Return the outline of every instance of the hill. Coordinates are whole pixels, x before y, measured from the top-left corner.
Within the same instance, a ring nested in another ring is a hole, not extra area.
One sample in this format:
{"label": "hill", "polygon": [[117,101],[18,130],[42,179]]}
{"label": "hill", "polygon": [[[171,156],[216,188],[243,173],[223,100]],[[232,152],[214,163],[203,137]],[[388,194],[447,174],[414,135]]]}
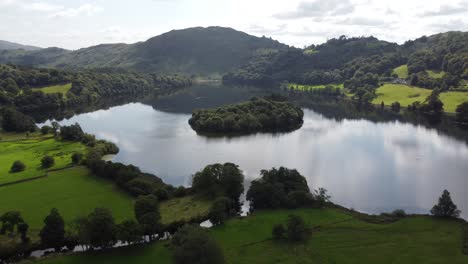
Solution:
{"label": "hill", "polygon": [[174,30],[152,38],[146,41],[133,44],[105,44],[82,49],[75,51],[69,51],[58,49],[48,49],[37,52],[8,52],[0,53],[0,63],[12,62],[16,64],[65,68],[80,68],[117,67],[147,72],[170,73],[213,74],[222,74],[246,64],[251,57],[262,52],[287,48],[287,46],[271,39],[252,36],[230,28],[216,27],[205,28],[197,27],[179,30]]}
{"label": "hill", "polygon": [[1,40],[0,41],[0,50],[10,50],[21,49],[30,51],[37,50],[42,49],[34,46],[24,45],[12,42]]}

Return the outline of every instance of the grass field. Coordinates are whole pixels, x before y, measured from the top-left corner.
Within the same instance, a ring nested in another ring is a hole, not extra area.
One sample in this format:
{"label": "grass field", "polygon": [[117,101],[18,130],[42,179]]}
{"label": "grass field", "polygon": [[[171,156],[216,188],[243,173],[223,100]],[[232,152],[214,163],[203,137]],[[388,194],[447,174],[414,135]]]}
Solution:
{"label": "grass field", "polygon": [[[338,209],[303,209],[291,211],[286,210],[258,212],[250,217],[230,220],[223,226],[214,228],[210,232],[218,240],[224,251],[228,263],[348,263],[352,264],[375,263],[446,263],[457,264],[468,263],[468,256],[462,254],[462,223],[456,221],[431,218],[422,216],[406,218],[392,224],[371,224],[359,220]],[[114,263],[171,263],[171,257],[167,247],[167,242],[159,242],[154,244],[126,249],[119,249],[96,253],[65,256],[38,261],[43,264]],[[275,242],[271,240],[271,230],[273,225],[286,222],[287,216],[292,213],[301,215],[311,227],[315,227],[311,238],[306,244],[290,244],[282,242]]]}
{"label": "grass field", "polygon": [[[46,174],[46,170],[41,167],[41,159],[46,155],[53,156],[55,160],[55,164],[51,169],[63,168],[71,164],[71,155],[75,152],[80,152],[84,153],[86,150],[86,146],[78,142],[61,141],[56,139],[51,135],[41,136],[34,134],[29,138],[25,138],[23,134],[1,134],[2,140],[0,143],[0,184],[11,182],[38,176]],[[10,169],[14,161],[21,160],[26,166],[25,171],[16,173],[10,173]],[[8,141],[10,140],[18,140],[16,141]]]}
{"label": "grass field", "polygon": [[64,95],[72,88],[72,84],[70,83],[66,83],[68,84],[63,84],[51,86],[39,88],[33,88],[33,91],[41,91],[47,94],[50,93],[61,93]]}
{"label": "grass field", "polygon": [[26,221],[30,226],[30,231],[34,233],[38,232],[43,225],[43,220],[48,214],[52,208],[57,208],[67,222],[78,216],[87,216],[95,207],[102,207],[109,208],[117,221],[133,218],[133,199],[128,195],[119,190],[112,182],[91,175],[89,170],[83,167],[76,167],[49,173],[48,177],[9,186],[0,187],[0,215],[7,211],[14,210],[20,211]]}
{"label": "grass field", "polygon": [[408,67],[406,64],[398,67],[393,70],[392,73],[397,75],[399,78],[404,79],[408,78]]}
{"label": "grass field", "polygon": [[445,72],[443,71],[438,71],[440,72],[430,70],[426,70],[426,74],[427,73],[429,77],[436,79],[438,79],[442,78],[445,74]]}
{"label": "grass field", "polygon": [[[293,84],[288,84],[288,88],[298,90],[305,91],[317,89],[323,89],[328,85],[305,85],[297,84],[291,83]],[[335,88],[343,89],[344,85],[342,84],[329,84],[329,85],[334,87]]]}
{"label": "grass field", "polygon": [[184,220],[188,220],[202,216],[206,216],[208,213],[211,206],[211,201],[206,201],[200,200],[192,196],[186,196],[188,197],[176,198],[167,201],[161,202],[160,207],[161,219],[163,224],[167,224],[176,221]]}
{"label": "grass field", "polygon": [[[416,101],[424,102],[427,97],[431,94],[431,90],[415,87],[405,85],[395,84],[385,84],[376,90],[377,98],[373,100],[373,104],[379,104],[383,101],[387,106],[396,101],[400,102],[401,106],[407,106],[411,104]],[[464,102],[468,102],[468,92],[445,92],[440,95],[440,98],[444,104],[444,111],[453,113],[458,105]]]}

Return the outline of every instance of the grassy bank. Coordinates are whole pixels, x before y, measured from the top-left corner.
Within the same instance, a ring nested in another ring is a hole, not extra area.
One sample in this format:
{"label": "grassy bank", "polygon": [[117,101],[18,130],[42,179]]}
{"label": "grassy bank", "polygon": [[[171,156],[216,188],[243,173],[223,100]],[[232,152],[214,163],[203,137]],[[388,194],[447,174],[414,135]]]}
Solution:
{"label": "grassy bank", "polygon": [[[418,101],[422,103],[431,94],[431,90],[422,88],[405,85],[397,84],[384,84],[376,90],[377,98],[373,100],[373,104],[379,104],[383,101],[386,105],[390,105],[394,102],[400,102],[401,106],[405,107],[412,104],[414,102]],[[447,112],[454,113],[458,105],[464,102],[468,102],[468,92],[445,92],[440,94],[440,98],[444,104],[444,111]]]}
{"label": "grassy bank", "polygon": [[397,75],[399,78],[404,79],[408,78],[409,74],[408,73],[408,67],[405,63],[405,65],[402,65],[394,69],[393,69],[392,73]]}
{"label": "grassy bank", "polygon": [[[223,226],[214,228],[210,232],[218,240],[224,251],[228,263],[382,263],[467,263],[468,256],[462,254],[461,246],[462,240],[461,223],[457,221],[438,219],[422,216],[409,217],[390,224],[371,224],[360,220],[339,209],[301,209],[293,210],[263,211],[242,219],[232,219]],[[120,249],[90,254],[83,254],[53,258],[40,261],[39,263],[50,264],[67,263],[71,264],[80,263],[171,263],[170,253],[167,248],[167,242],[159,242],[154,244],[126,249]],[[290,244],[282,242],[275,242],[271,240],[271,230],[274,224],[285,222],[290,213],[301,215],[310,226],[314,227],[312,238],[304,244]]]}
{"label": "grassy bank", "polygon": [[192,196],[185,196],[187,197],[177,198],[171,199],[167,201],[161,202],[160,206],[161,220],[163,224],[169,224],[173,222],[182,220],[189,221],[187,220],[198,218],[202,216],[206,216],[208,213],[212,203],[212,201],[198,199]]}
{"label": "grassy bank", "polygon": [[[51,135],[44,136],[36,134],[31,135],[29,138],[22,134],[1,134],[2,140],[0,143],[0,168],[0,184],[12,182],[46,174],[46,170],[41,167],[41,159],[47,155],[54,157],[55,162],[54,166],[48,169],[56,169],[63,168],[71,164],[71,155],[75,152],[85,153],[87,147],[79,142],[73,142],[58,140]],[[26,166],[25,171],[14,173],[10,173],[11,166],[16,159],[22,161]]]}

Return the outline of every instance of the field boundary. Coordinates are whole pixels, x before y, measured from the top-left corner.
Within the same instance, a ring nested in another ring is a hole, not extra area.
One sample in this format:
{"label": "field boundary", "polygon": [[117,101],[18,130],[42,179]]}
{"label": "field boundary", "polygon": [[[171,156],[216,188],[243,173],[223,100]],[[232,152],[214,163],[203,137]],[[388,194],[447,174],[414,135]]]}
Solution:
{"label": "field boundary", "polygon": [[40,179],[48,177],[50,172],[54,172],[59,171],[70,169],[76,167],[73,165],[68,165],[70,166],[66,166],[66,167],[49,170],[43,175],[31,177],[24,179],[19,180],[11,182],[0,184],[0,187],[3,187],[18,184],[31,181]]}

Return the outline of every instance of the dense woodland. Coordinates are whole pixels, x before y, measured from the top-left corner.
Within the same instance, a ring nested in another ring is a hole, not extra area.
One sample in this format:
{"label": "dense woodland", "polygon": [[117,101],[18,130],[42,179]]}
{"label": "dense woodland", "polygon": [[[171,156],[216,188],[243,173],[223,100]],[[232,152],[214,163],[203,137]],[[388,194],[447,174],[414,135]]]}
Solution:
{"label": "dense woodland", "polygon": [[[60,109],[92,104],[101,99],[122,98],[131,98],[137,96],[166,94],[177,89],[191,85],[191,79],[180,75],[167,75],[145,74],[112,69],[100,69],[76,71],[65,71],[53,69],[41,69],[11,65],[0,65],[0,107],[14,109],[6,112],[10,118],[12,111],[18,111],[27,114],[56,111]],[[71,82],[71,88],[66,94],[58,93],[46,93],[34,88],[38,88]],[[14,130],[10,125],[3,126],[8,131],[26,131],[22,128]]]}
{"label": "dense woodland", "polygon": [[300,128],[303,123],[303,110],[288,102],[284,101],[278,101],[274,98],[254,98],[247,102],[231,105],[224,106],[216,109],[208,110],[198,110],[194,111],[189,121],[189,123],[194,130],[200,133],[242,134],[260,132],[280,132],[289,131]]}
{"label": "dense woodland", "polygon": [[[359,87],[368,86],[375,87],[382,81],[394,81],[397,76],[393,75],[392,70],[399,65],[408,64],[409,77],[405,80],[409,84],[432,89],[437,88],[443,91],[457,88],[463,80],[468,80],[468,33],[460,32],[447,32],[406,42],[401,46],[376,39],[372,37],[350,38],[343,36],[339,38],[330,40],[323,44],[317,46],[313,45],[304,49],[291,48],[259,55],[255,57],[244,66],[225,75],[224,80],[237,83],[246,83],[260,85],[268,85],[284,81],[314,85],[318,84],[345,83],[345,87],[354,92]],[[427,70],[438,72],[445,71],[444,77],[434,78],[428,75]]]}

